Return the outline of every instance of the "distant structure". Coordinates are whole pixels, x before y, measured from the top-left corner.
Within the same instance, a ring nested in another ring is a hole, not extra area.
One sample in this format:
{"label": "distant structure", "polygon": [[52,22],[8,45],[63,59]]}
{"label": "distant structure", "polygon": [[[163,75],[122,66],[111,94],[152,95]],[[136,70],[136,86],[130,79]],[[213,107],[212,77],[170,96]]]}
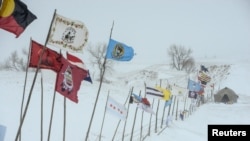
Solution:
{"label": "distant structure", "polygon": [[218,103],[232,104],[237,102],[237,100],[239,96],[231,89],[227,87],[226,87],[222,89],[217,92],[214,96],[214,101]]}

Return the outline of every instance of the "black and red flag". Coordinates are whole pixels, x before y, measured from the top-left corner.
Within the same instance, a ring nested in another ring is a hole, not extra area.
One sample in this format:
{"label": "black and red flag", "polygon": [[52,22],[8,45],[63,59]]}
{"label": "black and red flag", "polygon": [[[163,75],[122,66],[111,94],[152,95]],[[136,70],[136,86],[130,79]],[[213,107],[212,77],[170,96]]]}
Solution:
{"label": "black and red flag", "polygon": [[36,15],[35,15],[28,9],[26,4],[19,0],[3,0],[1,5],[0,14],[0,28],[1,28],[16,35],[16,38],[18,38],[30,24],[36,19],[37,19]]}

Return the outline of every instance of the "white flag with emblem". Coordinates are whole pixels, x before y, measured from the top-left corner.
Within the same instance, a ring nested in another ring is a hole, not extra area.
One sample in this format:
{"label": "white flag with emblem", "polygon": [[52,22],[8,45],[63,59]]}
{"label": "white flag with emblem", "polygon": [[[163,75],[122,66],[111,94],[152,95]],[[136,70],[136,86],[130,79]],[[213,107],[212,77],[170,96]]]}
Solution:
{"label": "white flag with emblem", "polygon": [[88,31],[86,27],[83,22],[70,19],[57,14],[56,13],[52,22],[51,29],[49,33],[48,44],[70,52],[81,52],[83,51],[83,47],[86,46],[88,39]]}
{"label": "white flag with emblem", "polygon": [[125,107],[126,106],[124,106],[121,104],[117,102],[112,98],[109,96],[108,99],[106,108],[107,112],[108,112],[114,115],[122,120],[126,120],[127,115],[127,111]]}

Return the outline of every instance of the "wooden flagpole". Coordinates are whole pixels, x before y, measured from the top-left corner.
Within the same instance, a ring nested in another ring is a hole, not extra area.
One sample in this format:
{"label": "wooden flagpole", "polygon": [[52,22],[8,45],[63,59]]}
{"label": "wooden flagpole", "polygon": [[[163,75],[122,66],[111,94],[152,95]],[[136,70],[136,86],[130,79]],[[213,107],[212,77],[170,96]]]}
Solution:
{"label": "wooden flagpole", "polygon": [[50,137],[52,124],[53,118],[54,108],[56,93],[55,89],[54,91],[53,99],[52,103],[51,114],[49,127],[47,141],[51,140],[50,139]]}
{"label": "wooden flagpole", "polygon": [[[141,124],[140,137],[140,141],[142,140],[142,136],[143,124],[144,110],[142,110]],[[144,89],[144,96],[146,99],[146,86]],[[146,85],[144,81],[144,87]]]}
{"label": "wooden flagpole", "polygon": [[141,125],[140,134],[140,140],[142,140],[142,136],[143,126],[143,122],[144,110],[142,110]]}
{"label": "wooden flagpole", "polygon": [[43,141],[43,78],[41,73],[41,141]]}
{"label": "wooden flagpole", "polygon": [[[144,138],[145,140],[146,136],[149,136],[150,136],[151,128],[152,114],[150,116],[149,124],[148,133],[147,134]],[[145,96],[146,94],[146,83],[144,81],[145,91]],[[152,110],[153,108],[154,102],[154,98],[153,101],[151,105],[152,105]]]}
{"label": "wooden flagpole", "polygon": [[102,131],[104,123],[104,122],[106,115],[107,106],[109,95],[110,92],[108,90],[107,100],[106,101],[104,113],[103,116],[104,114],[101,127],[99,138],[99,141],[101,141]]}
{"label": "wooden flagpole", "polygon": [[172,110],[172,116],[174,116],[174,112],[176,101],[177,97],[174,97],[174,102]]}
{"label": "wooden flagpole", "polygon": [[[150,136],[151,132],[151,127],[152,119],[152,115],[151,113],[149,123],[148,136]],[[152,104],[152,110],[153,108],[154,102],[154,98]]]}
{"label": "wooden flagpole", "polygon": [[[105,56],[103,64],[103,70],[101,71],[102,75],[101,76],[98,90],[97,95],[95,102],[93,111],[92,112],[91,118],[90,120],[88,129],[86,134],[85,141],[89,140],[88,139],[89,134],[93,119],[97,103],[99,98],[100,92],[102,85],[103,80],[106,68],[105,69],[107,57]],[[113,27],[114,26],[114,22],[113,22],[110,35],[110,39],[111,39]]]}
{"label": "wooden flagpole", "polygon": [[[20,124],[18,128],[17,133],[15,139],[15,141],[17,141],[20,134],[21,129],[24,122],[29,105],[31,98],[34,87],[38,72],[40,70],[40,66],[43,54],[44,54],[44,51],[49,37],[49,33],[48,31],[47,37],[45,43],[45,45],[42,50],[41,56],[39,57],[39,61],[37,67],[34,78],[33,79],[33,80],[29,94],[26,105],[24,111]],[[51,30],[52,25],[52,21],[51,20],[49,31]],[[56,9],[54,12],[54,14],[52,20],[54,19],[56,13]]]}
{"label": "wooden flagpole", "polygon": [[[120,119],[119,121],[116,128],[115,132],[112,138],[112,141],[114,141],[115,136],[116,134],[121,121]],[[130,97],[130,93],[129,93],[127,98],[124,104],[124,106],[125,106],[127,102]]]}
{"label": "wooden flagpole", "polygon": [[[29,51],[27,60],[26,69],[25,78],[23,92],[22,100],[21,104],[20,115],[20,124],[22,120],[23,108],[24,102],[26,87],[27,81],[27,77],[29,64],[31,49],[31,43],[32,39],[30,39]],[[21,130],[20,132],[20,136],[19,141],[21,141]]]}
{"label": "wooden flagpole", "polygon": [[184,102],[184,110],[186,110],[187,97],[185,97]]}
{"label": "wooden flagpole", "polygon": [[[50,139],[51,129],[53,120],[54,108],[56,96],[56,91],[54,88],[53,100],[52,101],[51,114],[49,127],[47,141],[51,140]],[[56,88],[56,82],[54,87]],[[61,55],[61,51],[60,49],[60,53]]]}
{"label": "wooden flagpole", "polygon": [[170,113],[173,101],[173,98],[175,98],[174,94],[172,98],[172,103],[169,105],[168,114],[166,115],[170,116]]}
{"label": "wooden flagpole", "polygon": [[[161,122],[161,127],[159,128],[162,128],[164,119],[166,106],[165,107],[166,102],[166,100],[164,104],[162,119]],[[170,99],[169,98],[169,100],[170,100]]]}
{"label": "wooden flagpole", "polygon": [[[158,114],[159,108],[160,100],[158,100],[157,111],[156,110],[156,115],[155,128],[155,133],[157,133],[157,129],[158,119]],[[161,84],[162,80],[160,80],[160,86],[161,88]]]}
{"label": "wooden flagpole", "polygon": [[63,130],[63,141],[65,141],[66,131],[66,109],[67,111],[66,106],[66,97],[64,97],[64,117]]}
{"label": "wooden flagpole", "polygon": [[164,118],[166,106],[165,105],[166,101],[165,100],[163,111],[161,123],[160,129],[161,127],[162,129]]}
{"label": "wooden flagpole", "polygon": [[177,103],[176,112],[176,119],[177,121],[178,113],[178,107],[179,99],[177,99]]}
{"label": "wooden flagpole", "polygon": [[[130,103],[128,103],[127,114],[127,115],[124,125],[122,137],[122,141],[124,141],[124,139],[126,127],[128,115],[129,113]],[[133,87],[132,86],[131,91],[129,97],[132,95],[133,91]]]}
{"label": "wooden flagpole", "polygon": [[[136,120],[138,108],[138,105],[136,108],[134,119],[132,128],[131,132],[130,141],[134,140],[133,139],[134,128]],[[139,93],[139,96],[141,96],[141,90]]]}

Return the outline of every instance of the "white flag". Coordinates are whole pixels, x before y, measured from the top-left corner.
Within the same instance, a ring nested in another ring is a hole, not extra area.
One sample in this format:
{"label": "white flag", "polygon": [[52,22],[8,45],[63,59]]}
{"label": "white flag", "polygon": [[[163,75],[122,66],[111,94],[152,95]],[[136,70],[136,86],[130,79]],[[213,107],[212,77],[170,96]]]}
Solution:
{"label": "white flag", "polygon": [[187,94],[188,90],[189,89],[185,88],[175,85],[172,85],[171,87],[171,91],[172,95],[183,96],[186,94]]}
{"label": "white flag", "polygon": [[148,105],[146,105],[142,103],[138,103],[137,107],[145,111],[146,112],[153,114],[155,114],[155,113],[152,108]]}
{"label": "white flag", "polygon": [[127,111],[125,107],[126,106],[124,106],[121,104],[120,104],[114,100],[114,99],[109,96],[108,99],[106,108],[107,112],[108,112],[123,120],[126,120],[127,115]]}
{"label": "white flag", "polygon": [[88,31],[86,27],[83,22],[70,19],[57,14],[55,14],[55,16],[53,20],[51,29],[49,33],[49,35],[48,44],[53,46],[58,47],[61,49],[72,52],[82,52],[83,48],[87,43],[88,39]]}

